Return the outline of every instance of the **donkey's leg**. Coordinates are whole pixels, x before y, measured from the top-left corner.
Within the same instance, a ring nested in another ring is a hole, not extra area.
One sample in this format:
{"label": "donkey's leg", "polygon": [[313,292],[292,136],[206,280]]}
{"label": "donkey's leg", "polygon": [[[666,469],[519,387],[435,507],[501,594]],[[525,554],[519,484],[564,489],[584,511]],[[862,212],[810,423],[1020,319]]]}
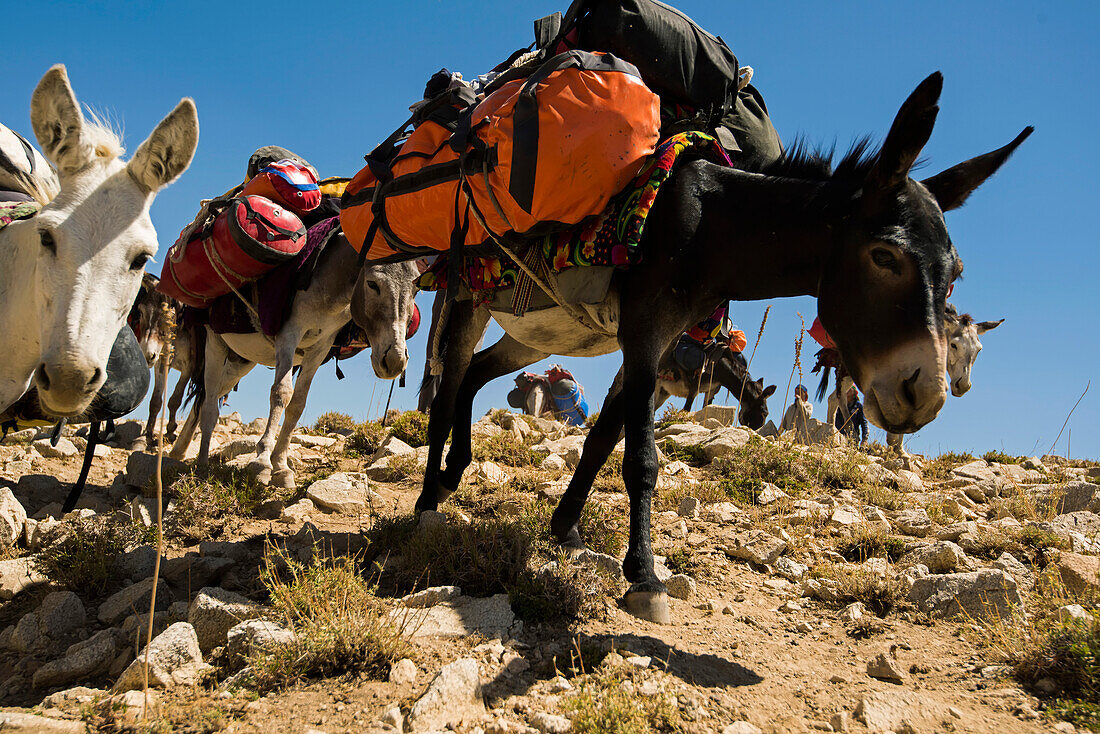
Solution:
{"label": "donkey's leg", "polygon": [[440,470],[445,442],[452,429],[458,391],[464,379],[475,350],[475,346],[482,334],[489,315],[486,309],[475,309],[471,301],[454,301],[451,305],[445,336],[446,350],[443,370],[436,396],[432,403],[429,415],[429,450],[422,491],[415,507],[416,511],[435,510],[440,502],[449,494],[449,489],[440,486]]}
{"label": "donkey's leg", "polygon": [[654,297],[662,287],[657,284],[648,289],[640,282],[633,282],[630,290],[624,289],[620,307],[619,339],[623,355],[623,388],[620,396],[626,445],[623,463],[623,477],[630,500],[630,533],[628,549],[623,564],[624,575],[631,584],[624,598],[626,609],[633,615],[659,623],[669,623],[667,588],[657,579],[654,569],[651,534],[651,507],[658,471],[658,463],[654,432],[653,401],[661,355],[673,338],[689,324],[691,315],[679,301]]}
{"label": "donkey's leg", "polygon": [[167,380],[164,371],[164,363],[168,356],[163,352],[155,361],[153,367],[153,389],[149,401],[149,416],[145,430],[146,446],[150,448],[155,445],[156,424],[161,410]]}
{"label": "donkey's leg", "polygon": [[902,457],[910,457],[909,453],[904,448],[903,444],[904,434],[887,433],[887,445],[892,448]]}
{"label": "donkey's leg", "polygon": [[472,405],[477,392],[489,382],[497,378],[546,358],[549,354],[523,345],[506,334],[496,344],[476,354],[472,359],[455,399],[454,417],[451,436],[451,446],[446,459],[446,467],[440,474],[439,482],[444,491],[451,492],[459,486],[463,472],[472,459],[471,434]]}
{"label": "donkey's leg", "polygon": [[568,486],[551,518],[551,532],[558,542],[567,547],[580,548],[584,547],[578,528],[580,517],[590,492],[595,477],[610,455],[619,439],[623,426],[622,369],[620,369],[612,384],[596,422],[589,431],[584,443],[581,457]]}
{"label": "donkey's leg", "polygon": [[177,426],[176,418],[178,409],[182,403],[190,377],[190,370],[186,374],[182,374],[178,380],[174,390],[168,401],[168,421],[166,429],[166,435],[170,440],[174,440]]}
{"label": "donkey's leg", "polygon": [[300,371],[294,384],[293,395],[286,407],[279,436],[271,455],[272,472],[271,477],[272,486],[283,488],[295,488],[295,476],[288,464],[288,457],[291,435],[303,412],[312,380],[331,348],[336,335],[334,331],[332,338],[322,340],[308,351],[302,362]]}
{"label": "donkey's leg", "polygon": [[220,336],[208,331],[205,353],[204,388],[205,392],[199,415],[201,431],[200,446],[196,462],[198,466],[205,466],[209,460],[209,451],[212,435],[218,420],[220,399],[229,393],[232,389],[253,367],[255,363],[244,361],[235,356]]}
{"label": "donkey's leg", "polygon": [[272,475],[272,465],[271,456],[282,416],[294,392],[293,364],[296,351],[302,337],[302,331],[292,322],[287,322],[276,336],[274,345],[275,355],[275,368],[273,382],[270,392],[270,401],[269,416],[265,430],[256,447],[256,457],[248,464],[248,469],[262,485],[269,483]]}
{"label": "donkey's leg", "polygon": [[174,442],[169,457],[182,461],[190,444],[197,426],[200,409],[200,405],[197,399],[192,406],[181,430]]}

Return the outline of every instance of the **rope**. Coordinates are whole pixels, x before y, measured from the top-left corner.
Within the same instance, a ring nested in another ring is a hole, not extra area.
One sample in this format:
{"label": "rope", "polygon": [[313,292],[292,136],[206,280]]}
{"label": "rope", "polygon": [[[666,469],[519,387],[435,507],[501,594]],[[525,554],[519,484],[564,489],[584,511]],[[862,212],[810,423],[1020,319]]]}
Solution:
{"label": "rope", "polygon": [[429,371],[432,376],[440,376],[443,372],[443,360],[441,356],[441,345],[442,335],[446,327],[450,315],[451,301],[445,298],[433,333],[429,362]]}
{"label": "rope", "polygon": [[215,248],[211,245],[212,238],[204,238],[202,241],[203,249],[211,263],[214,267],[213,270],[242,302],[253,316],[258,323],[261,318],[255,306],[241,294],[241,293],[230,281],[219,268],[224,268],[226,272],[230,273],[238,277],[241,277],[230,268],[222,259]]}
{"label": "rope", "polygon": [[[549,272],[544,258],[537,258],[541,270],[548,276],[545,281],[541,278],[488,226],[474,202],[465,173],[460,173],[463,191],[466,195],[469,209],[477,221],[497,246],[515,262],[518,268],[553,301],[576,321],[593,332],[605,336],[616,336],[595,323],[586,313],[566,303],[557,286],[556,278]],[[487,163],[482,168],[490,198],[499,213],[500,207],[492,193],[487,174]]]}
{"label": "rope", "polygon": [[740,92],[750,83],[754,73],[754,69],[750,66],[746,66],[738,69],[738,80],[737,91]]}

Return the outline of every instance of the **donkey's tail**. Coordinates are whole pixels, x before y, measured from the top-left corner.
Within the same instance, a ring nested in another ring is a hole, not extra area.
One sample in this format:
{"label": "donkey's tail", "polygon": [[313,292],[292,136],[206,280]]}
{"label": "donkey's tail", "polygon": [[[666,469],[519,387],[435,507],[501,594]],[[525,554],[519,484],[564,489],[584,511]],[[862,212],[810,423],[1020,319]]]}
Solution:
{"label": "donkey's tail", "polygon": [[816,401],[821,402],[825,397],[828,392],[829,386],[829,379],[830,375],[833,371],[833,369],[827,367],[822,370],[822,377],[816,392]]}
{"label": "donkey's tail", "polygon": [[193,400],[200,406],[205,398],[205,353],[206,329],[204,325],[189,325],[191,337],[191,371],[188,377],[188,385],[182,407],[186,407]]}

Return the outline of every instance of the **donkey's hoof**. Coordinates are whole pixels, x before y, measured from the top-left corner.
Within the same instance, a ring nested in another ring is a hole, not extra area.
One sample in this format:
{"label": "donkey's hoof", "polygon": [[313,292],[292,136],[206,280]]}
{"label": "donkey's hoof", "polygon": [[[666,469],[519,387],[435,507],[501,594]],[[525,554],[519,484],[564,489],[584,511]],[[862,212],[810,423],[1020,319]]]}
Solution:
{"label": "donkey's hoof", "polygon": [[623,601],[626,611],[635,617],[659,624],[670,624],[671,620],[667,593],[650,591],[628,591],[625,595]]}
{"label": "donkey's hoof", "polygon": [[587,549],[580,535],[579,530],[576,526],[572,526],[568,531],[561,535],[556,537],[557,542],[562,548],[573,551],[582,551]]}
{"label": "donkey's hoof", "polygon": [[253,460],[246,466],[246,470],[260,485],[268,485],[272,480],[272,467],[258,460]]}
{"label": "donkey's hoof", "polygon": [[291,469],[282,469],[274,472],[270,474],[270,486],[282,489],[296,489],[295,475]]}

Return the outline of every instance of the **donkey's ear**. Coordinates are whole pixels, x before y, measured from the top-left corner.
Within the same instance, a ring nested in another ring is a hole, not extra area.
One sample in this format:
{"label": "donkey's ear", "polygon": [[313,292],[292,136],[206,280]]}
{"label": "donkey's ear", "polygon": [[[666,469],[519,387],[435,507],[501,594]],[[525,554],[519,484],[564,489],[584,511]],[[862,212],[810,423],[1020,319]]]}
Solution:
{"label": "donkey's ear", "polygon": [[980,322],[975,325],[978,334],[980,335],[995,328],[1004,322],[1004,318],[997,321],[990,321]]}
{"label": "donkey's ear", "polygon": [[922,182],[935,197],[942,211],[948,211],[960,207],[974,190],[997,171],[1015,150],[1035,129],[1029,125],[1009,144],[989,153],[971,159],[946,170]]}
{"label": "donkey's ear", "polygon": [[930,137],[939,108],[937,104],[942,88],[943,76],[938,70],[923,81],[902,105],[884,142],[877,162],[869,174],[867,181],[871,191],[896,188],[906,180],[910,170]]}
{"label": "donkey's ear", "polygon": [[148,139],[141,144],[127,168],[133,178],[149,193],[154,193],[169,184],[185,171],[191,161],[197,147],[199,129],[196,107],[191,98],[184,98],[171,113],[160,122]]}
{"label": "donkey's ear", "polygon": [[775,385],[771,385],[763,390],[762,394],[762,398],[766,399],[776,392],[777,386]]}
{"label": "donkey's ear", "polygon": [[64,65],[58,64],[49,69],[37,85],[32,96],[30,113],[33,130],[45,154],[55,165],[61,175],[73,174],[88,164],[94,157],[94,147],[84,134],[84,119],[68,78]]}

